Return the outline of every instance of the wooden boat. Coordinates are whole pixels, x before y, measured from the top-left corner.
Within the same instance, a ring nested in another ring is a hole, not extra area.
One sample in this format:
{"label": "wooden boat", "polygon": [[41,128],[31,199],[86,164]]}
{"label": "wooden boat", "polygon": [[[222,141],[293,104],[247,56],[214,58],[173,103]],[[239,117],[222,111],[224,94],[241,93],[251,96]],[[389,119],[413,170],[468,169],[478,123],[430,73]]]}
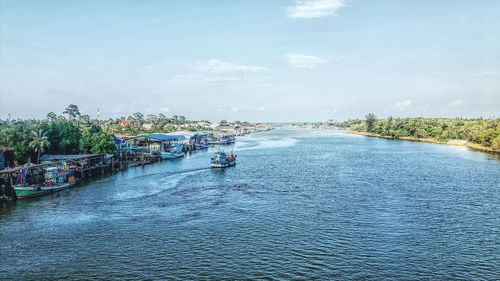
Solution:
{"label": "wooden boat", "polygon": [[194,145],[196,150],[200,150],[207,149],[208,147],[208,145],[204,143],[195,143]]}
{"label": "wooden boat", "polygon": [[213,145],[224,145],[233,144],[236,142],[236,138],[232,135],[226,135],[220,138],[214,138],[210,140],[209,140],[208,144]]}
{"label": "wooden boat", "polygon": [[160,155],[161,159],[175,159],[179,158],[184,157],[183,146],[182,144],[172,144],[168,150],[166,151],[160,151]]}
{"label": "wooden boat", "polygon": [[236,160],[237,156],[231,152],[229,155],[222,151],[217,151],[213,157],[211,159],[211,167],[214,168],[224,168],[236,165]]}
{"label": "wooden boat", "polygon": [[72,170],[61,170],[56,167],[50,167],[45,169],[45,178],[43,183],[39,184],[28,184],[26,177],[28,169],[21,170],[14,186],[15,191],[18,199],[23,199],[41,196],[59,191],[65,189],[69,188],[75,185],[77,181]]}

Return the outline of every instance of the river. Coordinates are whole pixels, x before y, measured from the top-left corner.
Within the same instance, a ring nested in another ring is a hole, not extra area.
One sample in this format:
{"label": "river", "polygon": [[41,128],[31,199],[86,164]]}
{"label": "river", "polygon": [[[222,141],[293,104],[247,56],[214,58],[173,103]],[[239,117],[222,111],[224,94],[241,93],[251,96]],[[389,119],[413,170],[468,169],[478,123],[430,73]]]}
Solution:
{"label": "river", "polygon": [[498,157],[460,147],[403,141],[396,141],[353,135],[341,131],[307,130],[279,128],[273,131],[240,137],[233,149],[238,155],[237,166],[222,170],[210,170],[209,163],[213,150],[196,152],[179,161],[165,161],[143,167],[136,167],[84,183],[75,188],[37,199],[0,206],[0,280],[115,279],[228,279],[258,279],[279,280],[302,279],[405,279],[481,279],[500,280],[500,162]]}

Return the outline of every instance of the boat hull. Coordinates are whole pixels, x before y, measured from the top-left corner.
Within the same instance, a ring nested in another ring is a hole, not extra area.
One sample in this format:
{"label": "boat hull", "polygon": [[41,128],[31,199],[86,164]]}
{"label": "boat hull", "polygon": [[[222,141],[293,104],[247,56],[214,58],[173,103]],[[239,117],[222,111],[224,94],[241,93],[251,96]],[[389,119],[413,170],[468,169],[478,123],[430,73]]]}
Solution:
{"label": "boat hull", "polygon": [[211,168],[225,168],[229,167],[234,166],[236,165],[236,161],[228,161],[230,162],[222,163],[211,163]]}
{"label": "boat hull", "polygon": [[63,190],[69,188],[73,186],[78,182],[74,181],[73,182],[69,182],[57,185],[51,186],[18,186],[14,187],[18,199],[24,199],[42,196],[48,194]]}
{"label": "boat hull", "polygon": [[208,147],[208,145],[202,144],[195,144],[195,148],[196,150],[200,150],[207,149]]}
{"label": "boat hull", "polygon": [[228,144],[227,142],[223,141],[212,141],[207,143],[210,145],[223,145]]}

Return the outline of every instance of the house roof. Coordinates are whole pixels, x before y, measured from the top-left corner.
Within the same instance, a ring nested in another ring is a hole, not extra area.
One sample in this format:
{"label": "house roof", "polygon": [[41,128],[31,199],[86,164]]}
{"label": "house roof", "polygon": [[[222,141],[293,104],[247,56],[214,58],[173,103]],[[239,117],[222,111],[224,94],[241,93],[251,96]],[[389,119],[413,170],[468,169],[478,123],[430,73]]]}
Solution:
{"label": "house roof", "polygon": [[57,155],[45,154],[40,157],[40,161],[63,161],[80,160],[100,156],[102,156],[102,154],[86,154],[66,155]]}
{"label": "house roof", "polygon": [[175,140],[177,141],[186,139],[184,135],[174,135],[157,133],[155,134],[146,134],[141,137],[143,137],[157,140],[164,141],[170,141]]}
{"label": "house roof", "polygon": [[178,136],[183,136],[187,138],[190,138],[194,136],[195,134],[194,132],[190,131],[174,131],[176,132],[172,132],[168,134]]}

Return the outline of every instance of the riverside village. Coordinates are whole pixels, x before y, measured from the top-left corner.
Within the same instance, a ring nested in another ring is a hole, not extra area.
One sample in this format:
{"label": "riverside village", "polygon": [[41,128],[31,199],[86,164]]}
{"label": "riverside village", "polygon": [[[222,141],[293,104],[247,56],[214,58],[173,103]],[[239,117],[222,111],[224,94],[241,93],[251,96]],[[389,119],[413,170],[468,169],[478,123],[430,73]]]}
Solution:
{"label": "riverside village", "polygon": [[[253,124],[238,121],[230,122],[224,120],[219,123],[212,123],[208,121],[191,121],[182,116],[174,116],[168,118],[162,114],[144,116],[140,113],[136,113],[132,116],[106,120],[94,119],[80,113],[77,105],[70,105],[61,116],[50,112],[45,120],[13,120],[1,121],[4,135],[10,130],[16,130],[13,139],[17,136],[23,138],[10,146],[0,147],[0,201],[10,201],[33,198],[69,188],[105,174],[124,170],[130,167],[148,164],[164,160],[180,160],[187,154],[206,149],[210,146],[217,146],[218,150],[212,160],[211,167],[223,168],[235,164],[236,156],[223,151],[224,146],[235,144],[237,137],[252,133],[271,130],[273,126],[266,124]],[[27,143],[27,148],[21,145]],[[73,147],[66,147],[72,143]]]}

